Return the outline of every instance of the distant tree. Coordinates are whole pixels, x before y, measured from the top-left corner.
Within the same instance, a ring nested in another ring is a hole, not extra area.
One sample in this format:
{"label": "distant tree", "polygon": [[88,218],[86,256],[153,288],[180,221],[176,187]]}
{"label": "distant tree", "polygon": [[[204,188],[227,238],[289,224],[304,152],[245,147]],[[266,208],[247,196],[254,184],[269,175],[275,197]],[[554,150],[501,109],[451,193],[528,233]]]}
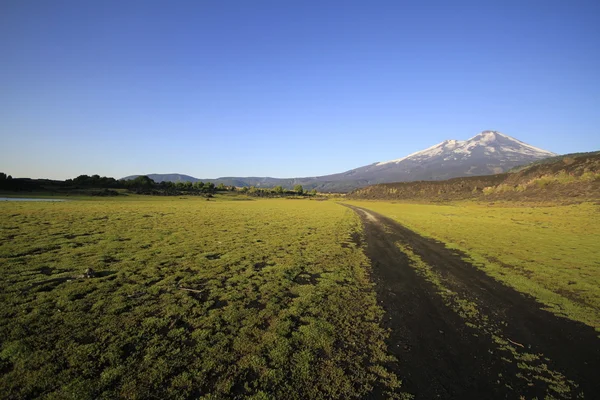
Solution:
{"label": "distant tree", "polygon": [[85,175],[80,175],[74,179],[69,179],[64,182],[69,185],[74,185],[86,187],[103,188],[118,188],[129,185],[125,182],[119,181],[111,177],[101,177],[97,174],[91,176]]}
{"label": "distant tree", "polygon": [[169,192],[173,192],[174,191],[172,190],[176,188],[176,184],[174,182],[170,181],[161,181],[159,185],[160,188]]}
{"label": "distant tree", "polygon": [[282,186],[276,186],[273,188],[273,192],[280,195],[284,193],[284,190]]}
{"label": "distant tree", "polygon": [[225,185],[222,183],[220,183],[216,188],[216,190],[221,191],[225,191],[226,189]]}
{"label": "distant tree", "polygon": [[302,195],[304,192],[302,185],[298,185],[300,184],[294,186],[294,193],[295,191],[298,195]]}
{"label": "distant tree", "polygon": [[214,193],[215,191],[215,187],[214,183],[210,182],[206,184],[205,184],[204,188],[206,188],[203,190],[207,193]]}
{"label": "distant tree", "polygon": [[204,189],[205,183],[201,181],[198,181],[194,183],[194,189],[198,190],[199,191],[203,191]]}
{"label": "distant tree", "polygon": [[314,196],[317,194],[317,190],[316,189],[312,189],[310,192],[311,195]]}
{"label": "distant tree", "polygon": [[242,187],[241,192],[243,193],[247,193],[249,191],[248,187]]}
{"label": "distant tree", "polygon": [[4,173],[0,173],[0,188],[9,190],[13,190],[18,189],[19,185],[19,181],[17,180],[13,181],[12,175],[8,175]]}
{"label": "distant tree", "polygon": [[143,176],[136,177],[132,182],[133,186],[138,188],[149,189],[155,186],[155,181],[148,177],[149,176],[141,175]]}
{"label": "distant tree", "polygon": [[73,183],[79,186],[89,186],[90,181],[91,177],[87,175],[78,175],[73,181]]}

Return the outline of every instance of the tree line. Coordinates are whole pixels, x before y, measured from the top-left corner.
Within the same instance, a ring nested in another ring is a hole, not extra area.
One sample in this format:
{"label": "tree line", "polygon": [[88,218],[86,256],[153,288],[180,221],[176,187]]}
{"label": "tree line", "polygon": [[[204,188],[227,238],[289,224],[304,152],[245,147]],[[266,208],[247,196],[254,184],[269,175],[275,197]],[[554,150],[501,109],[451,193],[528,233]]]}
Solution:
{"label": "tree line", "polygon": [[242,187],[239,191],[244,194],[251,196],[262,197],[271,197],[294,196],[313,196],[317,194],[316,188],[310,191],[305,191],[302,185],[295,185],[293,190],[286,189],[281,186],[276,186],[272,188],[257,188],[253,186],[247,187]]}
{"label": "tree line", "polygon": [[287,196],[293,195],[304,196],[310,196],[318,194],[316,190],[309,191],[305,191],[302,185],[295,185],[293,190],[286,189],[281,186],[276,186],[273,188],[257,188],[253,186],[238,188],[234,186],[227,186],[222,183],[216,185],[211,182],[205,183],[201,181],[193,182],[186,181],[172,182],[168,181],[156,182],[147,176],[143,175],[130,180],[115,180],[114,178],[102,177],[98,175],[81,175],[76,178],[65,181],[66,183],[83,187],[112,188],[120,188],[127,189],[136,193],[163,194],[178,194],[182,193],[193,194],[214,194],[219,191],[236,191],[251,196],[264,197]]}
{"label": "tree line", "polygon": [[173,182],[168,181],[156,182],[148,176],[142,175],[130,180],[120,180],[110,177],[102,177],[98,175],[80,175],[75,178],[62,181],[23,178],[15,179],[5,173],[0,172],[0,189],[21,191],[42,190],[50,187],[67,191],[76,191],[94,189],[102,189],[111,196],[119,193],[110,189],[125,189],[131,192],[141,194],[168,195],[177,195],[182,194],[211,196],[220,191],[227,191],[238,192],[249,196],[264,197],[305,196],[313,196],[317,194],[316,190],[307,191],[300,185],[295,185],[292,190],[279,186],[271,188],[258,188],[253,186],[240,188],[233,186],[227,186],[222,183],[216,185],[211,182],[204,182],[200,181],[194,182],[185,181]]}
{"label": "tree line", "polygon": [[65,181],[66,184],[78,187],[97,188],[126,189],[133,192],[143,194],[171,194],[175,195],[183,192],[190,194],[213,194],[217,191],[222,191],[231,189],[221,184],[216,187],[214,183],[194,182],[172,182],[168,181],[156,182],[152,179],[144,175],[128,180],[119,180],[109,177],[101,177],[98,175],[81,175],[73,179],[69,179]]}

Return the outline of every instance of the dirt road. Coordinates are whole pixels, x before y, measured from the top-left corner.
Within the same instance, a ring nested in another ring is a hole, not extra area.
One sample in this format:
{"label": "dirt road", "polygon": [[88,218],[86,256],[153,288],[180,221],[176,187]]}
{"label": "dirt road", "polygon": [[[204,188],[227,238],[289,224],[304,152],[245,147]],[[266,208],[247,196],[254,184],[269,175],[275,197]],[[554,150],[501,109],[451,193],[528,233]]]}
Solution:
{"label": "dirt road", "polygon": [[[443,243],[422,237],[386,217],[365,209],[346,205],[359,214],[364,226],[367,256],[371,259],[378,298],[386,313],[385,324],[392,332],[387,346],[397,358],[396,372],[403,380],[403,389],[422,399],[441,399],[537,398],[600,398],[600,340],[594,328],[555,315],[545,310],[535,300],[500,283],[462,259],[464,255],[446,248]],[[415,254],[429,267],[419,269],[415,264]],[[412,250],[411,256],[397,245]]]}

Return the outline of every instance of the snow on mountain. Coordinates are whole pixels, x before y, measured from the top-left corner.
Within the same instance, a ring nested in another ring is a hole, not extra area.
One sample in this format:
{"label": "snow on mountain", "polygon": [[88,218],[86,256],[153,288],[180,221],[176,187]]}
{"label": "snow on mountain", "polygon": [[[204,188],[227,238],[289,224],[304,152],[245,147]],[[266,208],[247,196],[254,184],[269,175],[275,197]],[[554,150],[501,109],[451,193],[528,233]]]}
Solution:
{"label": "snow on mountain", "polygon": [[366,184],[422,180],[441,180],[464,176],[485,175],[505,172],[512,168],[555,155],[554,153],[535,147],[511,137],[495,131],[485,131],[465,141],[447,140],[421,151],[393,160],[375,163],[338,174],[320,177],[319,180],[338,181],[357,181],[362,185]]}
{"label": "snow on mountain", "polygon": [[485,131],[465,141],[448,140],[423,150],[398,159],[376,163],[377,166],[393,163],[397,164],[406,160],[412,160],[416,161],[428,159],[442,155],[445,161],[456,160],[466,160],[474,155],[478,151],[486,156],[493,156],[495,159],[504,158],[508,161],[525,156],[539,158],[551,157],[556,154],[536,147],[535,147],[511,137],[495,131]]}

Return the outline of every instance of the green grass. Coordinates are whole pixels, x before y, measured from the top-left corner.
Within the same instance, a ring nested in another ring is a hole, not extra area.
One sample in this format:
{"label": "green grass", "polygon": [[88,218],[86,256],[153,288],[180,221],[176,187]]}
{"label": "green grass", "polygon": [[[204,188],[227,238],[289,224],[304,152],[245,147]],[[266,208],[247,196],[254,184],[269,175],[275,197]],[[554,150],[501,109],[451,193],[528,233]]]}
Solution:
{"label": "green grass", "polygon": [[466,202],[442,205],[393,203],[372,201],[351,201],[347,203],[364,207],[392,218],[419,233],[445,242],[447,246],[466,252],[471,260],[488,274],[520,291],[533,295],[555,313],[587,324],[600,330],[600,205],[591,203],[563,206],[547,206],[517,205],[509,203],[489,204]]}
{"label": "green grass", "polygon": [[[45,203],[0,202],[0,338],[0,386],[5,398],[89,399],[94,398],[273,398],[340,398],[363,397],[375,389],[399,397],[399,379],[386,368],[395,362],[388,354],[384,343],[387,333],[380,326],[383,311],[377,304],[369,273],[368,259],[350,238],[362,228],[353,212],[332,202],[300,200],[211,201],[200,198],[161,198],[132,196],[127,198]],[[96,278],[80,277],[88,267],[96,271]]]}

